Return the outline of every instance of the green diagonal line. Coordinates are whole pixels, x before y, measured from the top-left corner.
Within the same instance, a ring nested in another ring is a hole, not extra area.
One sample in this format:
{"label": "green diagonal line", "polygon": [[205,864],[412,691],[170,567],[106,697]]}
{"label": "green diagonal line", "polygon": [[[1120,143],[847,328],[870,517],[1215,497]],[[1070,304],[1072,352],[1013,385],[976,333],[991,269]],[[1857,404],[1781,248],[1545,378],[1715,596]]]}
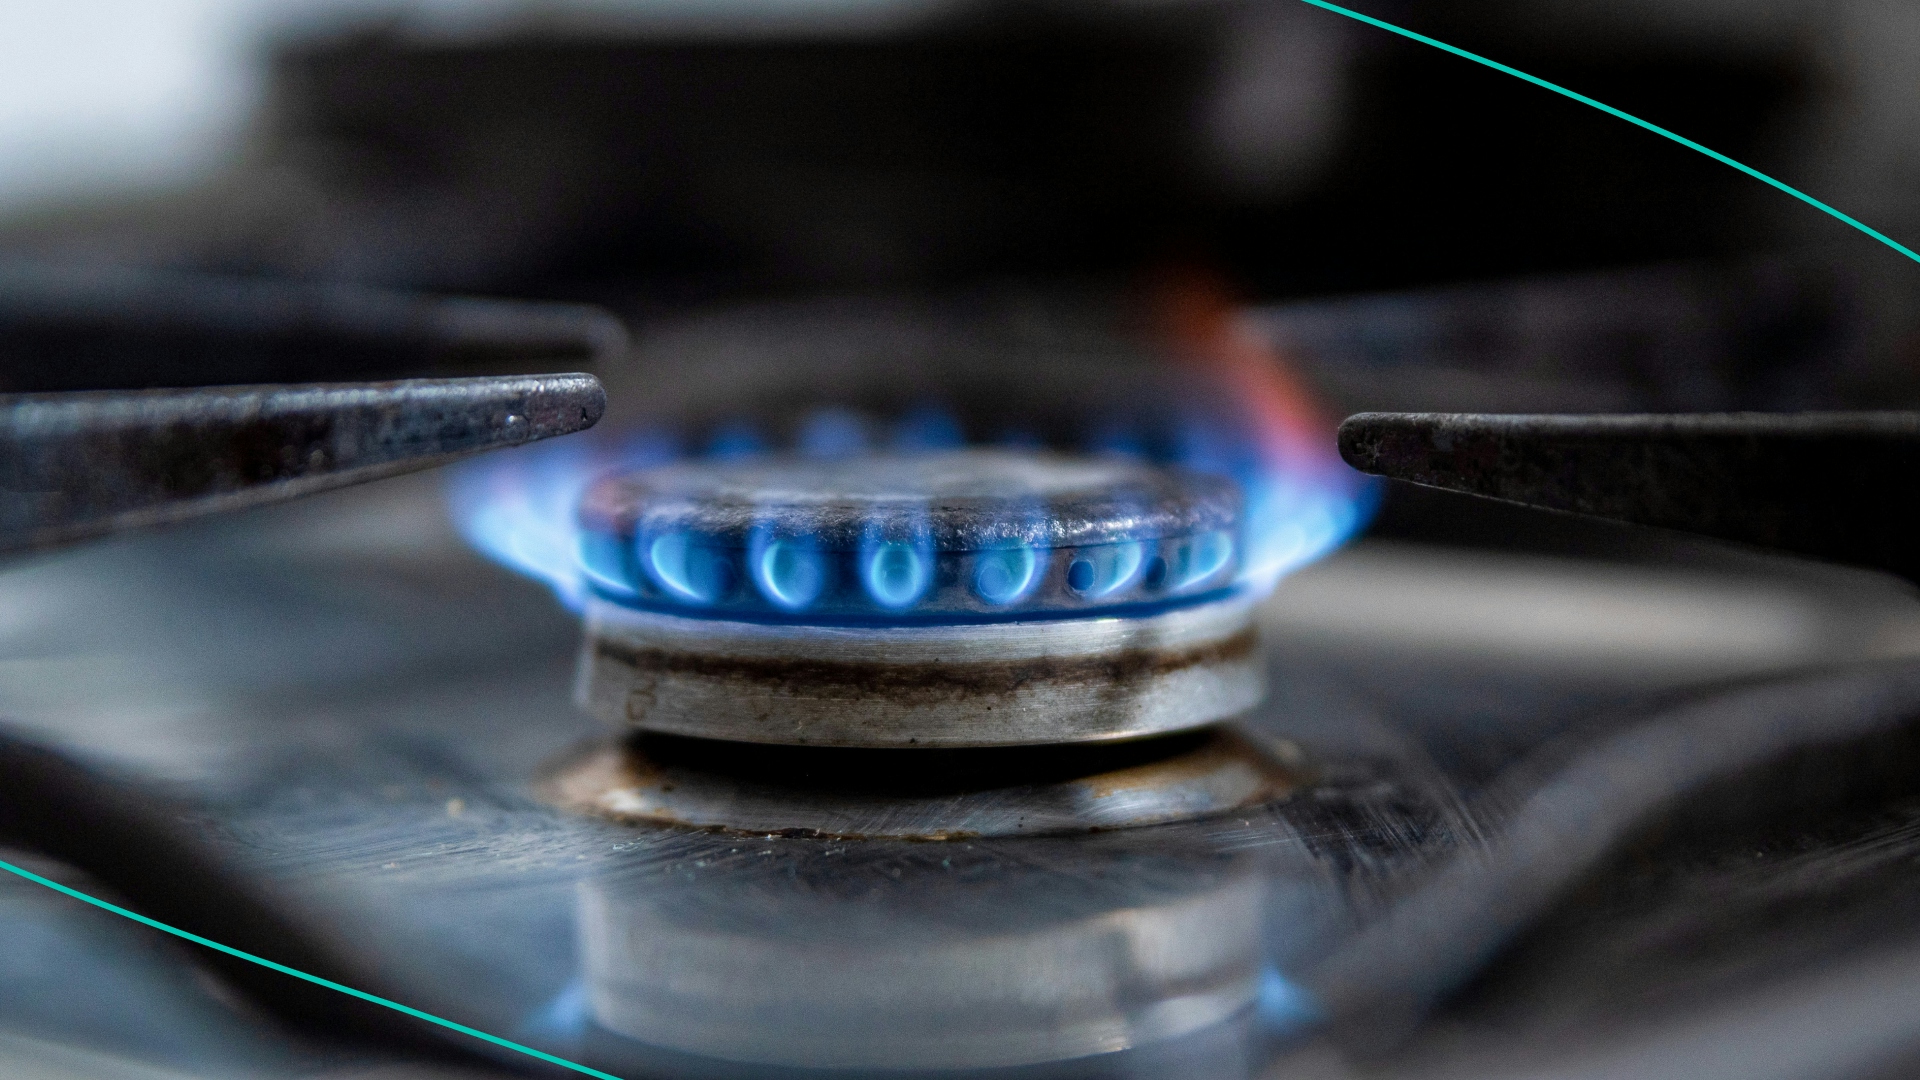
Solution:
{"label": "green diagonal line", "polygon": [[1582,94],[1493,60],[1424,35],[1323,0],[1302,0],[1308,4],[1344,16],[1488,67],[1584,104],[1673,141],[1767,184],[1839,220],[1919,263],[1920,253],[1830,205],[1758,170],[1667,129]]}
{"label": "green diagonal line", "polygon": [[0,869],[112,913],[206,947],[308,982],[375,1004],[507,1049],[602,1080],[622,1080],[613,1075],[348,986],[295,969],[166,924],[87,894],[7,862],[0,860]]}

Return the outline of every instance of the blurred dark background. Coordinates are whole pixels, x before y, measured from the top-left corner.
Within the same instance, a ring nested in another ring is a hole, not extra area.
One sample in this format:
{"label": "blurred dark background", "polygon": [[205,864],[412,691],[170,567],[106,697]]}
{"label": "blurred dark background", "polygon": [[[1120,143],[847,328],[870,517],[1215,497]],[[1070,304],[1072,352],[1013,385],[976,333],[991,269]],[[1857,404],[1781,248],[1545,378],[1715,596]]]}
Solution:
{"label": "blurred dark background", "polygon": [[[144,7],[89,0],[92,19],[20,16],[10,49],[97,70],[91,99],[33,114],[33,95],[65,84],[13,75],[23,99],[0,133],[26,151],[77,144],[62,172],[0,174],[0,252],[53,258],[601,302],[642,321],[763,299],[1131,287],[1177,267],[1201,266],[1227,284],[1339,408],[1688,409],[1876,406],[1920,400],[1920,267],[1812,209],[1682,147],[1522,82],[1292,0],[999,2],[870,0],[765,5],[733,0],[246,4],[245,0],[176,0]],[[1373,0],[1364,10],[1585,92],[1799,185],[1898,238],[1920,239],[1920,8],[1881,0]],[[202,73],[157,96],[139,84],[141,47],[198,55]]]}

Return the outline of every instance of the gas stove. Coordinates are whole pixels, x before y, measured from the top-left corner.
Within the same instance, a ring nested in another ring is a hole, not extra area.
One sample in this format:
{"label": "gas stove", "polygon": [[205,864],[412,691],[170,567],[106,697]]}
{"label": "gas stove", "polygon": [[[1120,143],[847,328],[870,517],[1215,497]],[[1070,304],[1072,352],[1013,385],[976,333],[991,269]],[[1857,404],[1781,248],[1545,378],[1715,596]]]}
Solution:
{"label": "gas stove", "polygon": [[[643,325],[632,357],[597,361],[611,404],[593,430],[424,473],[31,555],[3,574],[10,861],[189,930],[615,1076],[1897,1076],[1910,1056],[1915,828],[1909,721],[1920,701],[1920,614],[1885,513],[1808,520],[1831,492],[1793,486],[1811,452],[1896,462],[1913,429],[1899,416],[1692,421],[1358,417],[1340,435],[1350,461],[1429,486],[1388,488],[1376,533],[1352,543],[1383,492],[1343,464],[1273,350],[1340,325],[1323,311],[1243,317],[1182,284],[1158,295],[1148,332],[1111,296],[840,300],[731,308]],[[556,1068],[198,952],[22,880],[0,884],[0,1051],[17,1074],[56,1076],[478,1076]],[[544,341],[535,356],[621,348],[595,316],[503,308],[461,340]],[[1852,562],[1854,569],[1550,510],[1640,521]],[[473,429],[516,443],[515,411],[487,399]],[[300,491],[301,477],[249,474],[253,504]],[[410,450],[409,463],[486,443]]]}
{"label": "gas stove", "polygon": [[[1914,717],[1920,714],[1920,609],[1906,503],[1920,418],[1881,410],[1913,400],[1911,292],[1891,253],[1829,249],[1791,203],[1632,125],[1306,3],[414,4],[282,32],[264,52],[257,108],[227,163],[170,192],[98,193],[0,222],[0,862],[0,1074],[55,1077],[1145,1078],[1884,1077],[1918,1073]],[[1683,2],[1649,15],[1424,4],[1387,17],[1642,115],[1799,184],[1897,238],[1911,232],[1908,29],[1881,4],[1829,4],[1790,20]]]}

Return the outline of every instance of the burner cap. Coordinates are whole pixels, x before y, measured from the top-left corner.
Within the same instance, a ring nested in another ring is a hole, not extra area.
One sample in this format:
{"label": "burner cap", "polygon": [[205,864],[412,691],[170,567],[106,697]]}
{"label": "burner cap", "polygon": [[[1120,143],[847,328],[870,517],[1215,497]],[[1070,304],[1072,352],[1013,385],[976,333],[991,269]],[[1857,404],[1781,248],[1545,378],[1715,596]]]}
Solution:
{"label": "burner cap", "polygon": [[1239,498],[1236,486],[1223,479],[1137,463],[1003,450],[976,449],[943,453],[816,460],[778,458],[733,462],[691,462],[606,478],[589,491],[581,507],[582,561],[601,597],[618,603],[686,615],[814,624],[915,624],[989,621],[1194,603],[1230,586],[1239,568]]}

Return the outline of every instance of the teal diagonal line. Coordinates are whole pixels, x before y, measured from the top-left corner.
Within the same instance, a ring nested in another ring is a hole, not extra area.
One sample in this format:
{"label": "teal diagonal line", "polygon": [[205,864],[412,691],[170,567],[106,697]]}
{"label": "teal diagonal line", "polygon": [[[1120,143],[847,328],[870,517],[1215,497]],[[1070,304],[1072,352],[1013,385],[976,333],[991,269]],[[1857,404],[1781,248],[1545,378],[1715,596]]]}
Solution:
{"label": "teal diagonal line", "polygon": [[1324,0],[1301,0],[1306,3],[1412,40],[1493,69],[1574,100],[1675,142],[1773,187],[1831,216],[1919,263],[1920,253],[1832,206],[1760,171],[1665,128],[1582,94],[1493,60],[1424,35]]}
{"label": "teal diagonal line", "polygon": [[298,970],[166,924],[92,896],[5,861],[0,861],[0,869],[86,903],[188,941],[273,970],[416,1018],[536,1059],[602,1080],[621,1080],[613,1075],[348,986]]}

